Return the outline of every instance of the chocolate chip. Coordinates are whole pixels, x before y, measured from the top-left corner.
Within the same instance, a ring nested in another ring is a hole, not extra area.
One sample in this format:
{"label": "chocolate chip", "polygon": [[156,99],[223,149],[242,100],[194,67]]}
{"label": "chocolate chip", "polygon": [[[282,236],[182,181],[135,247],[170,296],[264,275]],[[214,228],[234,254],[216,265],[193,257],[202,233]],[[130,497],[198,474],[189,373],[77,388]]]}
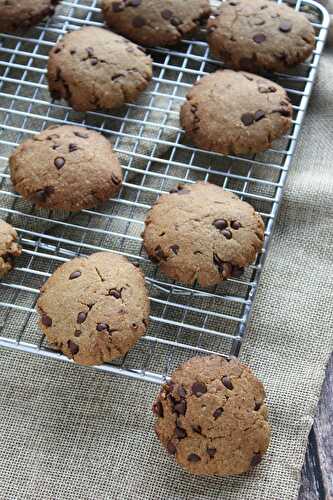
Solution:
{"label": "chocolate chip", "polygon": [[141,4],[141,0],[130,0],[129,5],[133,7],[136,7],[140,5]]}
{"label": "chocolate chip", "polygon": [[237,230],[241,228],[241,224],[237,221],[232,221],[231,224],[231,228],[235,230]]}
{"label": "chocolate chip", "polygon": [[139,329],[138,328],[138,325],[136,323],[132,323],[131,328],[135,330]]}
{"label": "chocolate chip", "polygon": [[54,187],[50,186],[48,186],[43,189],[37,191],[31,195],[32,202],[33,201],[37,203],[42,203],[46,202],[48,196],[54,193]]}
{"label": "chocolate chip", "polygon": [[222,231],[223,236],[227,239],[230,240],[228,239],[232,239],[232,234],[230,230],[226,229]]}
{"label": "chocolate chip", "polygon": [[213,417],[216,419],[222,415],[224,410],[222,409],[224,408],[220,407],[216,409],[213,413]]}
{"label": "chocolate chip", "polygon": [[231,273],[233,277],[238,278],[243,275],[245,269],[238,266],[234,265],[236,266],[232,266],[232,270]]}
{"label": "chocolate chip", "polygon": [[109,330],[109,325],[105,323],[98,323],[96,327],[96,330],[100,332],[107,330]]}
{"label": "chocolate chip", "polygon": [[112,182],[116,185],[118,185],[122,182],[121,181],[118,177],[113,174],[111,174],[111,178]]}
{"label": "chocolate chip", "polygon": [[182,20],[181,19],[177,17],[173,17],[170,21],[172,25],[177,27],[178,26],[182,24]]}
{"label": "chocolate chip", "polygon": [[80,271],[76,271],[72,273],[71,274],[69,277],[70,280],[76,279],[80,277],[81,276],[81,272]]}
{"label": "chocolate chip", "polygon": [[261,454],[259,453],[254,453],[254,454],[251,460],[251,466],[253,467],[257,465],[261,462],[262,458]]}
{"label": "chocolate chip", "polygon": [[177,255],[179,250],[179,246],[177,245],[172,245],[170,248],[170,250]]}
{"label": "chocolate chip", "polygon": [[233,385],[229,377],[227,376],[223,376],[222,378],[222,382],[225,387],[230,390],[234,389],[233,388]]}
{"label": "chocolate chip", "polygon": [[73,55],[77,52],[75,51],[77,50],[73,49],[71,51],[70,49],[70,54]]}
{"label": "chocolate chip", "polygon": [[260,110],[256,111],[256,112],[254,116],[254,118],[256,122],[259,121],[265,117],[265,112],[261,110]]}
{"label": "chocolate chip", "polygon": [[80,337],[81,335],[81,331],[80,330],[76,330],[74,333],[75,338],[76,337]]}
{"label": "chocolate chip", "polygon": [[253,36],[254,43],[255,41],[257,44],[261,44],[262,43],[266,40],[266,36],[264,34],[260,33]]}
{"label": "chocolate chip", "polygon": [[121,12],[123,9],[124,11],[125,5],[121,2],[113,2],[112,5],[112,10],[114,13]]}
{"label": "chocolate chip", "polygon": [[202,430],[201,426],[199,425],[196,425],[192,426],[193,433],[194,432],[200,434],[201,434]]}
{"label": "chocolate chip", "polygon": [[168,9],[164,9],[161,13],[161,16],[166,20],[170,20],[172,18],[173,14],[173,12],[172,11]]}
{"label": "chocolate chip", "polygon": [[288,20],[283,20],[280,22],[279,29],[280,31],[284,33],[290,32],[292,28],[292,22]]}
{"label": "chocolate chip", "polygon": [[86,319],[87,317],[87,313],[85,312],[80,312],[77,317],[77,322],[78,324],[82,324]]}
{"label": "chocolate chip", "polygon": [[224,269],[224,266],[222,261],[218,256],[218,255],[214,253],[213,256],[213,262],[218,268],[220,270],[218,271],[222,273]]}
{"label": "chocolate chip", "polygon": [[174,409],[177,414],[180,415],[185,415],[186,411],[186,402],[187,401],[183,400],[174,405]]}
{"label": "chocolate chip", "polygon": [[70,144],[69,145],[69,152],[71,153],[79,149],[77,145],[73,143],[72,143]]}
{"label": "chocolate chip", "polygon": [[167,258],[160,245],[158,245],[155,249],[155,256],[159,259],[166,260],[166,258]]}
{"label": "chocolate chip", "polygon": [[89,135],[85,133],[76,131],[74,133],[75,137],[76,136],[83,139],[88,139]]}
{"label": "chocolate chip", "polygon": [[91,58],[90,61],[92,66],[94,66],[98,64],[98,59],[94,57],[95,58]]}
{"label": "chocolate chip", "polygon": [[153,413],[157,416],[162,418],[164,415],[163,406],[161,402],[159,401],[158,401],[153,404]]}
{"label": "chocolate chip", "polygon": [[55,159],[54,162],[55,167],[59,170],[65,165],[65,159],[61,157],[59,157]]}
{"label": "chocolate chip", "polygon": [[192,388],[192,393],[198,397],[199,397],[206,393],[207,392],[207,388],[205,384],[203,383],[197,382],[193,384],[191,390]]}
{"label": "chocolate chip", "polygon": [[168,452],[173,455],[176,453],[176,446],[171,442],[173,441],[170,441],[168,442],[166,447]]}
{"label": "chocolate chip", "polygon": [[207,448],[207,454],[211,457],[209,458],[214,458],[215,455],[217,450],[215,449],[217,448]]}
{"label": "chocolate chip", "polygon": [[176,429],[176,434],[179,439],[184,439],[186,436],[187,438],[187,434],[186,430],[177,426]]}
{"label": "chocolate chip", "polygon": [[79,351],[79,346],[76,344],[71,340],[69,340],[68,343],[68,347],[70,351],[73,356],[77,354]]}
{"label": "chocolate chip", "polygon": [[132,23],[133,27],[138,28],[140,28],[146,25],[146,21],[144,17],[140,16],[137,16],[133,18]]}
{"label": "chocolate chip", "polygon": [[109,290],[109,296],[111,296],[117,299],[120,299],[121,298],[121,294],[118,290],[114,289],[110,289],[112,290]]}
{"label": "chocolate chip", "polygon": [[249,125],[253,124],[254,120],[254,115],[251,113],[245,113],[241,116],[241,120],[245,126],[249,126]]}
{"label": "chocolate chip", "polygon": [[42,324],[47,327],[51,327],[52,325],[52,320],[48,315],[44,314],[42,316]]}
{"label": "chocolate chip", "polygon": [[259,401],[255,400],[255,402],[254,411],[258,411],[261,407],[263,403],[261,402],[263,401]]}
{"label": "chocolate chip", "polygon": [[228,222],[226,220],[222,219],[218,219],[214,221],[213,224],[217,229],[222,230],[226,229],[228,226]]}
{"label": "chocolate chip", "polygon": [[182,398],[186,398],[186,392],[183,386],[180,386],[178,389],[179,396]]}
{"label": "chocolate chip", "polygon": [[192,454],[189,454],[187,458],[189,462],[194,463],[196,463],[202,460],[201,459],[197,454],[193,453],[190,453]]}

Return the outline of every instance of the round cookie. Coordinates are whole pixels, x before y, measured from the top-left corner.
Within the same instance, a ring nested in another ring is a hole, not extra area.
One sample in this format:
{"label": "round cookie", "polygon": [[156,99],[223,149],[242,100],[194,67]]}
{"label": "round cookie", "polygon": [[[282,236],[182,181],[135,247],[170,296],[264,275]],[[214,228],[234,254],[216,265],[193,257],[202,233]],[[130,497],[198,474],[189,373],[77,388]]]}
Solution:
{"label": "round cookie", "polygon": [[315,31],[304,14],[296,11],[284,3],[280,5],[273,1],[261,0],[230,0],[222,3],[220,8],[214,16],[208,21],[208,41],[213,53],[217,57],[222,57],[227,65],[235,69],[243,69],[253,72],[257,72],[261,70],[278,71],[284,71],[289,67],[305,61],[311,54],[315,45]]}
{"label": "round cookie", "polygon": [[159,264],[161,271],[171,278],[186,284],[193,285],[196,281],[203,287],[215,285],[230,277],[239,277],[247,266],[255,260],[256,253],[260,251],[263,245],[264,235],[264,225],[260,215],[256,213],[252,206],[240,200],[235,194],[225,191],[220,187],[209,183],[199,182],[191,185],[179,185],[169,194],[162,195],[147,215],[143,237],[145,250],[152,261]]}
{"label": "round cookie", "polygon": [[124,257],[106,252],[99,252],[84,258],[76,258],[60,266],[41,289],[41,295],[37,304],[41,319],[39,324],[49,343],[62,351],[66,356],[83,365],[97,365],[125,355],[145,333],[148,322],[150,306],[143,273]]}
{"label": "round cookie", "polygon": [[16,230],[10,225],[1,219],[0,220],[0,278],[5,276],[14,266],[14,262],[15,258],[21,255],[22,249],[17,242],[17,238],[18,238]]}
{"label": "round cookie", "polygon": [[105,29],[94,27],[85,27],[79,30],[66,34],[50,52],[48,64],[48,77],[49,89],[52,97],[57,99],[64,98],[77,111],[88,111],[102,108],[108,110],[121,107],[124,103],[134,101],[147,86],[152,77],[152,60],[139,47],[122,37]]}
{"label": "round cookie", "polygon": [[181,124],[189,137],[197,147],[224,154],[254,154],[266,150],[271,147],[273,141],[289,131],[292,123],[292,107],[286,92],[283,88],[269,80],[253,74],[228,70],[222,70],[204,77],[190,90],[186,97],[186,101],[182,107],[180,115]]}
{"label": "round cookie", "polygon": [[61,0],[0,0],[0,32],[13,32],[26,30],[39,22],[46,17],[54,15],[55,7],[59,2]]}
{"label": "round cookie", "polygon": [[146,46],[166,46],[175,44],[181,40],[183,36],[193,31],[201,20],[208,17],[210,13],[210,6],[208,0],[191,0],[191,2],[182,0],[102,0],[102,10],[105,21],[109,27],[136,42]]}
{"label": "round cookie", "polygon": [[38,207],[76,211],[86,208],[92,208],[116,195],[120,188],[122,180],[122,169],[109,141],[101,134],[81,127],[65,125],[51,127],[20,145],[10,158],[11,179],[15,190]]}
{"label": "round cookie", "polygon": [[171,381],[163,386],[153,407],[154,414],[158,417],[155,427],[156,433],[162,444],[181,466],[193,474],[225,476],[243,474],[260,462],[269,445],[271,432],[267,417],[267,408],[265,402],[265,393],[263,385],[254,375],[249,368],[233,358],[229,361],[217,356],[191,358],[172,373]]}

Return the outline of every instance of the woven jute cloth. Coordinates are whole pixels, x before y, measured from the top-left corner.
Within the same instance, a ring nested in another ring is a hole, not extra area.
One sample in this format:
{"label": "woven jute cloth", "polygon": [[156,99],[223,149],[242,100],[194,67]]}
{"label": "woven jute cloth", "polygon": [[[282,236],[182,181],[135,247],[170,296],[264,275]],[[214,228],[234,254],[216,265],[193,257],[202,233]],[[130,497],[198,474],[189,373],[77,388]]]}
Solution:
{"label": "woven jute cloth", "polygon": [[318,78],[290,173],[277,225],[258,293],[248,335],[241,354],[241,360],[249,364],[266,386],[273,434],[271,446],[265,459],[254,471],[242,477],[222,479],[193,477],[179,468],[160,446],[154,434],[151,405],[158,388],[147,383],[129,380],[94,370],[5,350],[0,350],[0,499],[69,500],[73,499],[158,500],[238,499],[243,500],[291,500],[297,498],[301,471],[309,431],[312,424],[324,375],[325,365],[333,346],[331,326],[333,322],[332,308],[333,296],[332,262],[333,220],[333,173],[332,169],[333,113],[331,87],[333,79],[333,53],[327,50],[322,59]]}

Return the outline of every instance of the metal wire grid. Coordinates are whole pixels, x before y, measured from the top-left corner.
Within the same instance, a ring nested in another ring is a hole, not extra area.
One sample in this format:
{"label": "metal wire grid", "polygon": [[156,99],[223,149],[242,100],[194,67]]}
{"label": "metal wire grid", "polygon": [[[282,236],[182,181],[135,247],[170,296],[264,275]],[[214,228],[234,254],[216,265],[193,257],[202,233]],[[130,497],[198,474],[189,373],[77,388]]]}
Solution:
{"label": "metal wire grid", "polygon": [[[148,333],[129,354],[114,364],[103,364],[99,369],[149,381],[160,383],[178,363],[196,353],[213,353],[238,355],[249,320],[257,288],[290,165],[325,41],[329,20],[326,10],[311,0],[296,0],[295,9],[308,11],[316,31],[316,47],[310,60],[289,74],[278,74],[272,77],[286,88],[293,103],[294,112],[293,127],[290,133],[266,153],[248,158],[221,155],[202,151],[187,143],[178,123],[178,111],[188,89],[200,77],[219,67],[221,63],[211,58],[205,39],[186,40],[174,49],[151,49],[154,61],[154,78],[151,86],[137,103],[128,105],[118,113],[95,112],[84,114],[76,113],[64,103],[51,102],[47,90],[46,72],[47,52],[65,32],[86,25],[101,25],[101,17],[96,0],[63,1],[60,13],[46,24],[31,30],[26,36],[2,35],[0,43],[0,215],[16,227],[23,247],[23,255],[16,267],[0,284],[0,346],[6,347],[67,361],[65,357],[49,348],[37,328],[35,306],[40,287],[60,263],[76,256],[102,250],[114,251],[140,262],[149,282],[152,305],[151,325]],[[236,193],[259,211],[266,223],[264,250],[240,280],[232,279],[213,289],[190,288],[171,281],[159,274],[158,269],[148,261],[142,249],[141,233],[146,212],[161,193],[167,191],[178,182],[193,182],[197,180],[208,180]],[[104,207],[69,215],[36,209],[11,190],[7,162],[11,152],[22,140],[54,123],[81,124],[102,132],[111,139],[124,167],[124,184],[119,196]]]}

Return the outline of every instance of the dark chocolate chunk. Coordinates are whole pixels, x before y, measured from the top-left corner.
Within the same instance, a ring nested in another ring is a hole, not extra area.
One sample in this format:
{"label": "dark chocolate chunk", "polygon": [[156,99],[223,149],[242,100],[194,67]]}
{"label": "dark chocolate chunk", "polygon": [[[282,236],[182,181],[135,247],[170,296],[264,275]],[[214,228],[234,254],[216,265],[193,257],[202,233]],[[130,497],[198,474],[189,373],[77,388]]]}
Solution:
{"label": "dark chocolate chunk", "polygon": [[253,467],[257,465],[261,462],[262,458],[261,454],[259,453],[254,453],[254,454],[251,460],[251,466]]}
{"label": "dark chocolate chunk", "polygon": [[43,325],[47,327],[51,327],[52,325],[52,320],[48,315],[44,314],[43,313],[41,321]]}
{"label": "dark chocolate chunk", "polygon": [[207,388],[205,384],[200,382],[195,382],[192,386],[192,393],[198,397],[199,397],[206,393],[207,392]]}
{"label": "dark chocolate chunk", "polygon": [[189,454],[187,458],[188,458],[188,461],[192,463],[196,463],[200,461],[201,461],[201,459],[197,454],[193,453]]}
{"label": "dark chocolate chunk", "polygon": [[167,444],[167,450],[169,453],[174,455],[176,452],[176,446],[171,442],[173,441],[169,441]]}
{"label": "dark chocolate chunk", "polygon": [[245,126],[250,126],[254,121],[254,115],[251,113],[245,113],[241,116],[241,120]]}
{"label": "dark chocolate chunk", "polygon": [[256,44],[260,44],[262,43],[266,40],[266,36],[264,34],[260,33],[259,34],[255,34],[253,37],[254,42],[258,43]]}
{"label": "dark chocolate chunk", "polygon": [[227,376],[223,376],[222,378],[222,382],[225,387],[230,390],[234,389],[233,388],[233,385],[229,377]]}
{"label": "dark chocolate chunk", "polygon": [[213,413],[213,417],[216,419],[222,415],[223,413],[223,408],[221,407],[217,408]]}
{"label": "dark chocolate chunk", "polygon": [[215,455],[217,450],[215,449],[217,448],[207,448],[207,454],[211,457],[209,458],[214,458]]}
{"label": "dark chocolate chunk", "polygon": [[82,324],[86,319],[87,317],[87,313],[85,312],[80,312],[77,317],[77,322],[78,324]]}
{"label": "dark chocolate chunk", "polygon": [[291,31],[292,27],[292,22],[289,20],[281,20],[279,27],[279,30],[284,33],[287,33]]}
{"label": "dark chocolate chunk", "polygon": [[226,220],[222,219],[218,219],[214,221],[213,224],[217,229],[222,230],[226,229],[228,226],[228,222]]}
{"label": "dark chocolate chunk", "polygon": [[79,271],[74,271],[74,273],[73,271],[69,277],[70,280],[76,279],[80,277],[81,276],[81,272]]}
{"label": "dark chocolate chunk", "polygon": [[69,340],[68,343],[68,347],[70,351],[73,356],[77,354],[79,351],[79,346],[76,344],[71,340]]}
{"label": "dark chocolate chunk", "polygon": [[187,433],[185,429],[182,428],[177,426],[176,429],[176,434],[179,439],[183,439],[187,437]]}

